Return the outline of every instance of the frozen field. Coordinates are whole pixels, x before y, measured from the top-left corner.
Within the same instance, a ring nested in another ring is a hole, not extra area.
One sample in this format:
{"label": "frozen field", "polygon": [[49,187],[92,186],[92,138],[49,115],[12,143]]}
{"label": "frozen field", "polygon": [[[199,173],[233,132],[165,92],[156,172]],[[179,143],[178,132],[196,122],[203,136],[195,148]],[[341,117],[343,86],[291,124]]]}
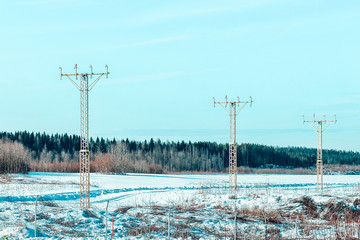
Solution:
{"label": "frozen field", "polygon": [[[324,192],[315,191],[316,175],[238,175],[238,189],[236,198],[227,191],[228,175],[165,175],[143,174],[111,175],[91,174],[91,209],[87,211],[79,210],[79,174],[41,173],[31,173],[27,175],[16,174],[0,176],[0,237],[20,238],[35,237],[35,201],[38,196],[37,215],[37,236],[51,238],[105,238],[106,223],[108,231],[107,235],[110,239],[112,232],[112,218],[114,222],[114,237],[130,239],[164,239],[168,237],[179,239],[214,239],[233,238],[235,231],[235,222],[234,217],[236,212],[236,230],[238,239],[296,239],[359,239],[360,201],[360,176],[342,175],[324,175]],[[106,206],[109,200],[109,208],[106,222]]]}

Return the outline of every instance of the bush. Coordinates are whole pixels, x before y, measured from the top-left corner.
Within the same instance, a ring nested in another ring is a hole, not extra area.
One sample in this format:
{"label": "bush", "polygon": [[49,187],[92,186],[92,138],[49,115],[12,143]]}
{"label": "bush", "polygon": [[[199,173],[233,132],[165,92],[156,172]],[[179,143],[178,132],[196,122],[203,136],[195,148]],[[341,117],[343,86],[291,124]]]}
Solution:
{"label": "bush", "polygon": [[317,208],[317,207],[313,199],[307,196],[303,196],[303,197],[294,201],[295,202],[300,203],[303,207],[303,208],[307,214],[313,217],[318,217]]}

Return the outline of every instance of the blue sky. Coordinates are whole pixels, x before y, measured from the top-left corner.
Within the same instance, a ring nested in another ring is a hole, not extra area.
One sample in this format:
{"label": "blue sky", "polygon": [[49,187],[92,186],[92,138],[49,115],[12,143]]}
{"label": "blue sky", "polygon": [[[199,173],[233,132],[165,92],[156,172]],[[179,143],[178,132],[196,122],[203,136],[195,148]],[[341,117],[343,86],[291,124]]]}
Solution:
{"label": "blue sky", "polygon": [[229,118],[220,107],[213,108],[212,97],[221,100],[228,94],[229,100],[239,98],[246,101],[251,94],[254,101],[254,106],[245,108],[238,116],[238,141],[281,146],[297,146],[316,147],[316,132],[302,122],[302,114],[311,119],[313,112],[320,116],[325,114],[330,118],[337,113],[338,123],[324,132],[324,148],[359,151],[360,115],[360,1],[251,0],[221,1],[162,1],[24,0],[2,2],[0,50],[1,104],[0,131],[23,130],[52,133],[80,133],[79,93],[67,79],[60,80],[58,66],[62,65],[64,73],[72,73],[75,62],[79,67],[79,71],[88,71],[89,64],[93,65],[95,71],[103,71],[105,63],[109,65],[109,79],[103,78],[90,93],[90,133],[92,137],[100,136],[120,139],[125,138],[143,140],[152,137],[164,140],[207,141],[227,142],[229,137]]}

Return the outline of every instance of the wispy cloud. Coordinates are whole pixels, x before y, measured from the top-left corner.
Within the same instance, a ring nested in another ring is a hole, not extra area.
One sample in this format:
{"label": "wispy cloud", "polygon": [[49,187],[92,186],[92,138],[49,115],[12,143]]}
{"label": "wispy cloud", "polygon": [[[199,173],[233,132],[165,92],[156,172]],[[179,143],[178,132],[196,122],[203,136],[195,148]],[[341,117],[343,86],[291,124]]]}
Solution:
{"label": "wispy cloud", "polygon": [[339,97],[339,96],[332,99],[328,102],[328,104],[337,105],[353,104],[357,104],[358,105],[360,101],[360,94],[344,94],[343,96]]}
{"label": "wispy cloud", "polygon": [[158,81],[166,79],[169,79],[181,76],[188,76],[212,72],[217,72],[222,70],[222,68],[210,68],[206,69],[202,69],[195,71],[191,71],[185,72],[179,71],[160,73],[155,73],[130,76],[125,77],[116,79],[112,79],[111,82],[109,80],[108,84],[121,83],[134,83],[141,82],[154,81]]}
{"label": "wispy cloud", "polygon": [[125,48],[143,46],[155,44],[164,43],[174,41],[176,41],[188,39],[191,37],[189,36],[170,36],[172,37],[167,37],[159,38],[143,41],[133,43],[125,44],[119,46],[109,47],[112,48]]}
{"label": "wispy cloud", "polygon": [[132,76],[125,77],[117,80],[118,82],[127,83],[132,83],[148,81],[156,81],[171,78],[183,75],[185,73],[179,72],[167,72],[169,73],[164,73],[148,74]]}
{"label": "wispy cloud", "polygon": [[83,53],[87,53],[89,51],[104,51],[113,50],[111,51],[130,48],[147,46],[156,44],[169,43],[167,42],[179,41],[188,39],[192,38],[191,36],[181,35],[179,36],[173,36],[156,38],[148,40],[141,41],[129,43],[119,44],[113,45],[109,45],[105,47],[92,48],[88,48],[76,49],[75,51]]}
{"label": "wispy cloud", "polygon": [[[77,30],[82,29],[93,29],[97,27],[112,27],[143,25],[151,24],[157,22],[162,22],[173,19],[180,19],[190,17],[209,15],[214,14],[232,12],[247,8],[255,7],[269,2],[271,0],[254,0],[252,1],[245,1],[240,3],[236,1],[226,4],[211,6],[205,5],[200,5],[193,7],[183,4],[165,7],[156,11],[150,11],[147,13],[140,13],[136,16],[128,18],[112,19],[111,21],[107,20],[80,24],[69,24],[65,23],[54,26],[54,24],[50,25],[46,24],[31,26],[15,29],[6,29],[10,33],[24,33],[24,31],[30,33],[35,33],[33,32],[41,33],[45,32]],[[40,5],[69,7],[69,5],[73,6],[94,5],[99,4],[99,1],[83,0],[74,1],[70,0],[20,0],[14,4],[25,6],[35,6]]]}
{"label": "wispy cloud", "polygon": [[[90,52],[95,52],[112,51],[130,48],[149,46],[151,45],[158,44],[166,43],[176,41],[184,40],[192,38],[192,36],[187,36],[184,35],[180,36],[175,36],[156,38],[148,40],[141,41],[130,43],[103,46],[95,47],[81,47],[62,49],[55,49],[43,51],[39,51],[35,53],[30,49],[28,50],[32,57],[39,56],[52,56],[56,55],[57,56],[71,54],[86,54]],[[11,58],[15,59],[21,56],[16,56],[11,51],[7,53],[3,53],[3,56],[7,58]],[[23,56],[23,53],[20,55]]]}
{"label": "wispy cloud", "polygon": [[220,13],[225,13],[235,11],[242,9],[254,7],[270,2],[269,0],[256,0],[252,1],[236,1],[226,5],[224,1],[219,8],[219,5],[213,6],[203,5],[195,7],[188,7],[188,4],[186,9],[183,7],[184,5],[167,8],[146,14],[129,20],[132,24],[145,24],[174,19],[178,19],[182,18],[199,16],[215,14]]}
{"label": "wispy cloud", "polygon": [[355,93],[353,94],[342,94],[335,97],[320,101],[316,102],[315,105],[319,107],[324,107],[331,106],[332,108],[337,107],[337,112],[350,113],[357,113],[359,112],[358,107],[360,103],[360,94]]}
{"label": "wispy cloud", "polygon": [[74,5],[79,5],[79,4],[83,5],[84,4],[88,4],[90,1],[79,0],[75,1],[69,0],[24,0],[22,1],[17,1],[16,4],[21,5],[28,5],[26,6],[33,5],[41,5],[58,4],[62,4],[66,3]]}
{"label": "wispy cloud", "polygon": [[21,5],[38,5],[49,4],[58,3],[62,3],[68,0],[30,0],[26,1],[26,0],[24,1],[17,1],[16,4]]}

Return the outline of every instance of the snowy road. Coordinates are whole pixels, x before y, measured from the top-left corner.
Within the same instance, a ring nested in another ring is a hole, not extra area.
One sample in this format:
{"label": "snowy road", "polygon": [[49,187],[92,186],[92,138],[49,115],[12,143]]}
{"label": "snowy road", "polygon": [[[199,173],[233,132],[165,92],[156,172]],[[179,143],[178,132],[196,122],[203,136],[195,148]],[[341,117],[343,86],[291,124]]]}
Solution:
{"label": "snowy road", "polygon": [[[204,175],[176,175],[142,174],[111,175],[95,174],[91,174],[91,198],[93,203],[100,203],[108,201],[117,201],[135,196],[139,194],[162,193],[172,191],[198,190],[212,188],[227,188],[228,175],[224,174]],[[36,173],[32,172],[27,175],[20,175],[16,174],[10,175],[22,181],[16,181],[9,186],[5,185],[0,185],[0,202],[7,201],[35,201],[37,195],[47,200],[62,201],[73,201],[79,199],[78,184],[79,174],[73,173]],[[316,178],[314,175],[260,175],[249,174],[238,176],[238,189],[248,189],[280,188],[284,190],[310,189],[315,188]],[[330,189],[357,186],[360,182],[360,177],[351,175],[330,175],[324,177],[324,185],[325,189]]]}
{"label": "snowy road", "polygon": [[[91,174],[91,198],[93,203],[102,203],[108,201],[118,201],[134,197],[137,195],[160,193],[166,193],[172,191],[181,191],[207,189],[212,188],[226,189],[227,185],[228,175],[224,174],[204,175],[176,175],[142,174],[110,175],[96,174]],[[35,201],[37,196],[50,201],[73,201],[79,199],[78,184],[79,174],[73,173],[36,173],[32,172],[27,175],[14,174],[10,175],[21,182],[15,181],[9,185],[0,185],[0,202],[8,201],[11,202],[22,202]],[[263,189],[267,188],[278,189],[285,191],[297,190],[301,189],[308,190],[314,189],[316,185],[316,176],[312,175],[270,175],[264,174],[260,175],[249,174],[238,176],[238,189]],[[348,187],[360,186],[360,177],[352,175],[330,175],[324,177],[324,190]]]}

